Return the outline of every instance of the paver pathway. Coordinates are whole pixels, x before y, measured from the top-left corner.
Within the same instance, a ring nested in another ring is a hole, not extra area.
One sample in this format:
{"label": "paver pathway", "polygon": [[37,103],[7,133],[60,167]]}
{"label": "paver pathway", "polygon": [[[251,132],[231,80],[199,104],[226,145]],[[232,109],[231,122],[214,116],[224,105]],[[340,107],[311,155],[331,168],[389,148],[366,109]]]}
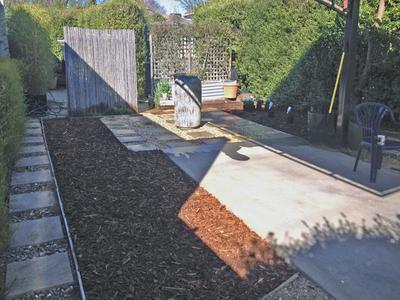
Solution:
{"label": "paver pathway", "polygon": [[[159,137],[177,133],[175,129],[163,130],[157,125],[139,116],[140,123],[122,122],[141,136],[146,144],[162,150],[179,166],[199,183],[260,236],[271,240],[278,250],[327,291],[339,299],[398,299],[400,292],[400,245],[398,241],[400,236],[400,193],[396,191],[400,184],[400,174],[388,169],[380,170],[377,183],[373,185],[368,184],[369,163],[360,162],[359,172],[354,175],[351,169],[354,159],[342,153],[314,147],[300,138],[221,112],[204,113],[203,117],[214,124],[259,141],[230,140],[228,135],[223,139],[194,141],[181,139],[174,147],[167,147]],[[110,118],[103,120],[111,129]],[[179,143],[190,143],[190,146],[179,147]],[[168,122],[162,125],[168,128]]]}
{"label": "paver pathway", "polygon": [[15,299],[42,294],[46,295],[47,299],[59,299],[56,295],[62,295],[61,299],[76,299],[76,288],[70,260],[70,256],[64,231],[54,188],[53,176],[50,170],[50,164],[39,119],[30,119],[26,125],[26,129],[20,156],[16,163],[11,182],[11,193],[9,199],[9,210],[11,222],[11,233],[10,246],[7,257],[6,284],[6,295],[8,299]]}

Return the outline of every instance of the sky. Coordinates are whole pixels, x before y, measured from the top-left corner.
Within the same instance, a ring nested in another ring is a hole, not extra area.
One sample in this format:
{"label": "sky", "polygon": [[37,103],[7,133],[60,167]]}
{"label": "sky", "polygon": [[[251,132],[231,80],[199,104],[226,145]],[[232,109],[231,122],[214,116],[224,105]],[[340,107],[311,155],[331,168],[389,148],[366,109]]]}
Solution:
{"label": "sky", "polygon": [[175,12],[184,13],[184,11],[180,5],[179,5],[177,1],[171,0],[157,0],[157,2],[166,8],[167,12],[167,13],[171,13]]}

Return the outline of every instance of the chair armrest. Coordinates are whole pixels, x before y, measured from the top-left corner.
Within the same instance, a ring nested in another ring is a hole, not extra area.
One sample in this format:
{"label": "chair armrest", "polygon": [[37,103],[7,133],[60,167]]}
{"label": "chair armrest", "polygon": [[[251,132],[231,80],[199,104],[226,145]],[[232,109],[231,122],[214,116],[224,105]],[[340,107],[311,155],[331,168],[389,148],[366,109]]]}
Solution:
{"label": "chair armrest", "polygon": [[391,122],[395,124],[396,125],[400,126],[400,120],[396,120],[395,116],[393,111],[392,110],[390,114],[391,116]]}

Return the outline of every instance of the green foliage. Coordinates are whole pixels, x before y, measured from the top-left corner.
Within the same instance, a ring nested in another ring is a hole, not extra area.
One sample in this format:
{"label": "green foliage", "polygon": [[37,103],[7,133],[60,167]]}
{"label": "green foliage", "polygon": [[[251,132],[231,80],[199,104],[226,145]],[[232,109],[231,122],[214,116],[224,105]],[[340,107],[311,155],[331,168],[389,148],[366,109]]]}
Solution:
{"label": "green foliage", "polygon": [[25,112],[23,86],[16,61],[2,59],[0,62],[0,251],[5,249],[8,233],[6,207],[6,200],[8,181],[10,172],[9,171],[15,160],[24,130]]}
{"label": "green foliage", "polygon": [[[335,51],[336,45],[326,36],[335,26],[335,13],[325,9],[315,2],[292,0],[287,1],[268,0],[257,6],[251,6],[247,11],[248,15],[242,23],[242,32],[243,40],[242,45],[237,54],[237,67],[245,85],[258,95],[264,97],[269,96],[278,104],[291,104],[299,107],[306,103],[310,104],[319,101],[328,101],[333,82],[330,70],[314,62],[322,60],[331,67],[333,61],[337,61],[340,55]],[[328,73],[328,78],[322,78]]]}
{"label": "green foliage", "polygon": [[[275,103],[285,105],[290,104],[305,109],[314,106],[325,107],[330,100],[336,77],[343,45],[343,37],[344,19],[331,10],[313,0],[267,0],[263,1],[251,0],[210,0],[195,11],[194,22],[216,22],[231,29],[231,49],[237,54],[235,63],[243,87],[250,89],[258,96],[273,98]],[[400,82],[400,0],[387,0],[385,14],[379,30],[375,25],[379,0],[364,0],[361,7],[359,52],[357,56],[357,66],[355,88],[355,102],[363,99],[383,102],[400,112],[399,88]],[[367,59],[369,37],[373,44]]]}
{"label": "green foliage", "polygon": [[147,57],[147,51],[145,35],[145,31],[146,19],[144,10],[142,6],[138,1],[132,0],[111,0],[104,4],[94,5],[84,9],[79,17],[78,22],[78,27],[97,29],[131,29],[135,30],[136,46],[136,53],[138,84],[138,89],[139,97],[144,95],[145,77],[145,72]]}
{"label": "green foliage", "polygon": [[167,82],[165,80],[161,80],[157,82],[154,94],[155,106],[158,107],[159,107],[160,104],[160,100],[164,94],[170,94],[172,90],[171,85]]}
{"label": "green foliage", "polygon": [[25,88],[28,94],[35,95],[40,95],[45,94],[49,85],[54,75],[54,60],[50,51],[51,45],[50,39],[46,30],[24,5],[22,6],[13,6],[8,11],[7,26],[8,24],[10,56],[21,61],[21,67]]}

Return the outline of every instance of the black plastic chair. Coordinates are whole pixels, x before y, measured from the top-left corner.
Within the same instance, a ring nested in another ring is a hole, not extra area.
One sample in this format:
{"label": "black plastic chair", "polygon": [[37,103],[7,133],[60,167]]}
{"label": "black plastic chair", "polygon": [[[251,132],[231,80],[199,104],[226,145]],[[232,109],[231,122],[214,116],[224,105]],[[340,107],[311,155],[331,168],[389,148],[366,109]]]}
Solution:
{"label": "black plastic chair", "polygon": [[382,166],[383,152],[386,150],[400,150],[400,143],[390,140],[386,140],[384,145],[380,145],[378,139],[378,135],[380,135],[380,130],[381,124],[385,116],[389,115],[393,123],[400,124],[400,123],[396,121],[393,110],[384,104],[372,102],[368,102],[357,105],[354,109],[355,118],[357,126],[362,129],[362,140],[360,144],[358,152],[353,171],[356,171],[361,153],[364,148],[371,152],[371,161],[370,182],[376,182],[377,172]]}

